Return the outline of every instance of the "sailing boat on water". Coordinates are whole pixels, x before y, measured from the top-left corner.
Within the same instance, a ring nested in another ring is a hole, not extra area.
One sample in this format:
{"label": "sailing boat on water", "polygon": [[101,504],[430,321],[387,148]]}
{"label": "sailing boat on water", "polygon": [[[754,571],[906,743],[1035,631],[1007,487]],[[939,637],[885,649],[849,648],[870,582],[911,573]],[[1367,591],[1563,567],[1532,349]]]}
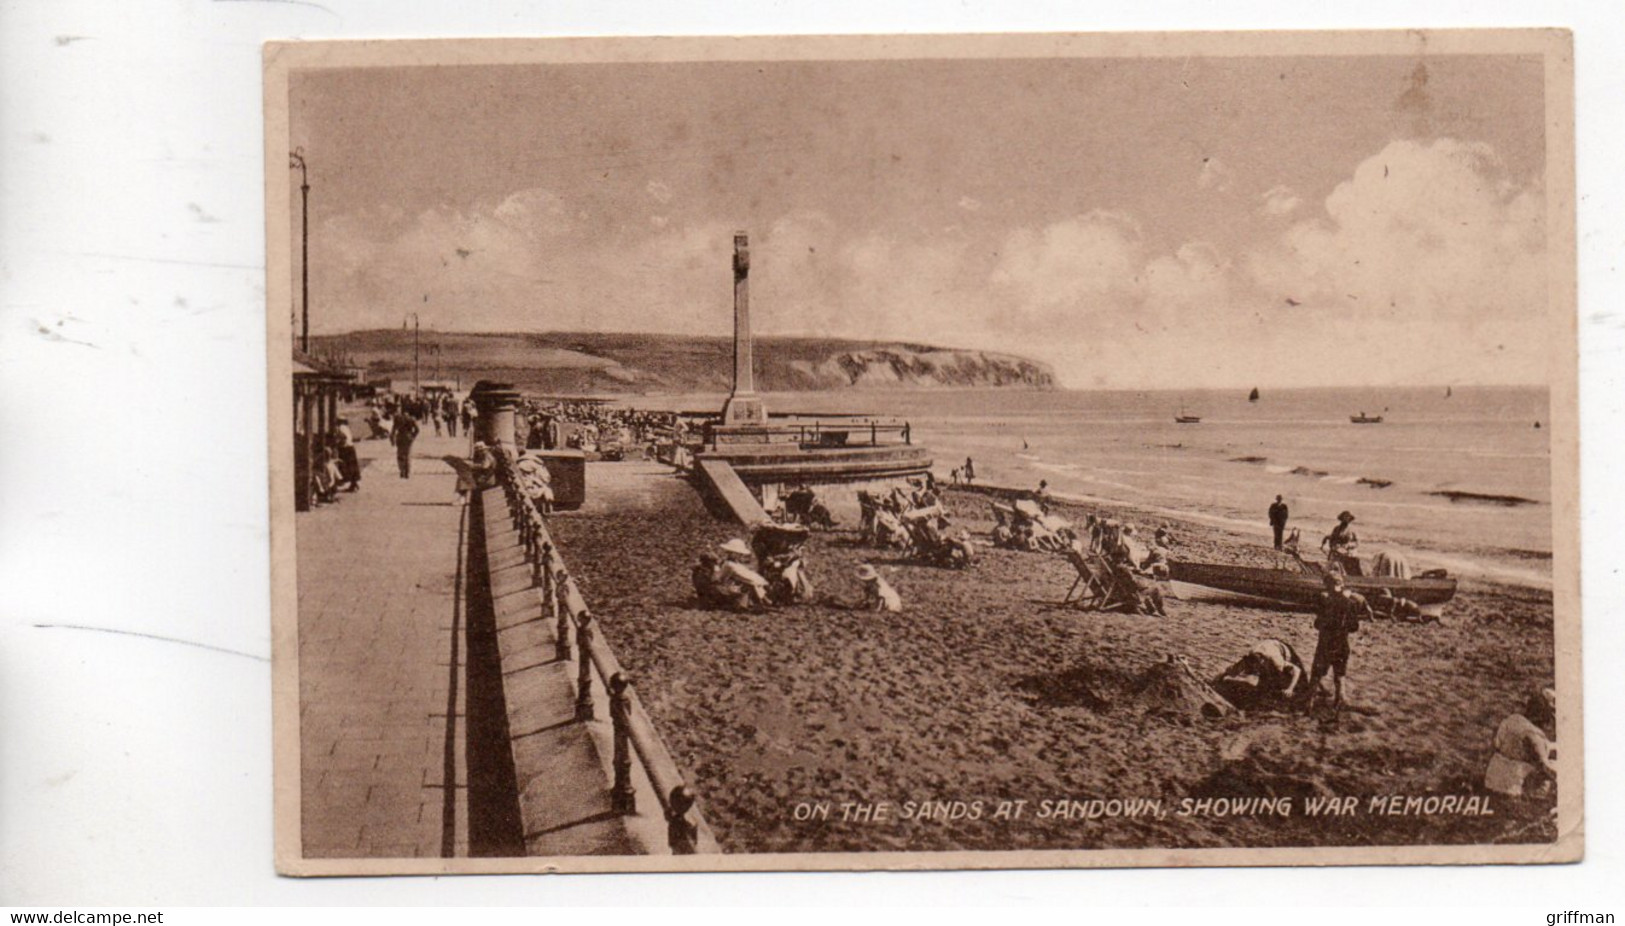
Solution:
{"label": "sailing boat on water", "polygon": [[1257,387],[1254,387],[1251,391],[1248,398],[1248,402],[1257,402],[1260,398],[1260,393]]}
{"label": "sailing boat on water", "polygon": [[1452,397],[1453,393],[1451,386],[1447,385],[1447,389],[1445,394],[1445,398],[1448,399]]}
{"label": "sailing boat on water", "polygon": [[1189,414],[1182,405],[1178,414],[1174,417],[1177,424],[1196,424],[1201,422],[1201,417],[1196,415]]}

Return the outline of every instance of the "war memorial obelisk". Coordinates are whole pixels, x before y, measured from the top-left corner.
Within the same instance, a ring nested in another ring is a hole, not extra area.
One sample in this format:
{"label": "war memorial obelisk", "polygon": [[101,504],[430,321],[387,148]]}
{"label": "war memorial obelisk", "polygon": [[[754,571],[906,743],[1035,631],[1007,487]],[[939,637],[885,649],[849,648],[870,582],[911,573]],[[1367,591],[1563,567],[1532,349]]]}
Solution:
{"label": "war memorial obelisk", "polygon": [[768,419],[764,404],[754,389],[753,360],[753,340],[750,325],[749,298],[749,278],[750,262],[748,236],[746,232],[735,232],[734,239],[733,272],[734,278],[734,303],[733,386],[730,396],[724,406],[722,416],[724,425],[741,427],[766,426]]}
{"label": "war memorial obelisk", "polygon": [[748,234],[738,231],[734,237],[733,273],[734,299],[733,387],[719,418],[709,428],[705,447],[695,455],[701,486],[727,504],[737,519],[750,524],[765,518],[761,505],[773,506],[781,486],[796,484],[877,483],[928,472],[933,462],[928,450],[912,443],[912,433],[907,423],[848,415],[832,422],[805,418],[771,425],[763,399],[755,391],[749,292],[750,263]]}

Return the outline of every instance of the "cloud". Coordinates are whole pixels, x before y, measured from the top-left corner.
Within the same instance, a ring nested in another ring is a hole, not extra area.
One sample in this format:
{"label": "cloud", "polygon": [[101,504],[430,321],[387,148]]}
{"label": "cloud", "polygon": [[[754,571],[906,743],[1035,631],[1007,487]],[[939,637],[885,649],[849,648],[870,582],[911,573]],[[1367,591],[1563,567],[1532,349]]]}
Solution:
{"label": "cloud", "polygon": [[[1254,239],[1166,242],[1128,211],[1097,209],[1013,229],[966,217],[963,225],[899,228],[844,227],[826,212],[797,208],[753,229],[752,292],[759,332],[910,341],[1023,353],[1053,363],[1065,383],[1119,386],[1323,384],[1331,380],[1415,382],[1543,380],[1546,287],[1543,191],[1535,181],[1512,177],[1487,146],[1441,140],[1393,143],[1363,162],[1316,207],[1283,185],[1262,193],[1260,211],[1285,218]],[[619,223],[595,219],[590,199],[533,189],[410,215],[390,206],[329,219],[312,229],[313,322],[322,330],[397,326],[405,312],[420,311],[425,324],[448,329],[637,331],[724,335],[730,330],[732,223],[672,207]]]}
{"label": "cloud", "polygon": [[1238,302],[1238,271],[1216,245],[1189,241],[1168,254],[1150,246],[1138,222],[1123,212],[1095,211],[1035,229],[1018,230],[1007,236],[989,278],[1000,320],[989,329],[998,344],[1051,362],[1065,382],[1080,385],[1142,385],[1168,382],[1164,359],[1177,358],[1182,383],[1194,375],[1234,375],[1246,366],[1231,346],[1239,335],[1227,309]]}
{"label": "cloud", "polygon": [[961,197],[957,203],[960,208],[970,212],[978,212],[982,207],[982,203],[978,200],[967,195]]}
{"label": "cloud", "polygon": [[1211,156],[1203,159],[1197,179],[1198,186],[1204,189],[1213,189],[1221,191],[1228,189],[1231,174],[1228,167],[1217,156]]}
{"label": "cloud", "polygon": [[1259,209],[1263,214],[1271,216],[1284,216],[1293,212],[1301,205],[1302,201],[1291,189],[1283,185],[1277,185],[1264,193],[1261,198],[1263,202]]}
{"label": "cloud", "polygon": [[1056,222],[1039,229],[1018,229],[1007,235],[990,278],[991,283],[1013,296],[1019,311],[1028,315],[1070,314],[1089,306],[1133,299],[1143,261],[1142,233],[1136,221],[1125,213],[1101,210]]}
{"label": "cloud", "polygon": [[1360,346],[1381,345],[1381,351],[1367,350],[1371,363],[1393,367],[1396,379],[1431,381],[1440,378],[1433,366],[1443,360],[1466,365],[1467,374],[1502,381],[1544,381],[1547,288],[1543,192],[1538,182],[1511,177],[1489,146],[1441,138],[1432,142],[1396,141],[1365,161],[1325,199],[1325,216],[1300,221],[1245,259],[1251,275],[1263,292],[1300,301],[1308,314],[1335,317],[1343,337]]}
{"label": "cloud", "polygon": [[650,179],[645,188],[649,196],[661,204],[668,204],[672,199],[674,194],[671,188],[663,182],[657,179]]}

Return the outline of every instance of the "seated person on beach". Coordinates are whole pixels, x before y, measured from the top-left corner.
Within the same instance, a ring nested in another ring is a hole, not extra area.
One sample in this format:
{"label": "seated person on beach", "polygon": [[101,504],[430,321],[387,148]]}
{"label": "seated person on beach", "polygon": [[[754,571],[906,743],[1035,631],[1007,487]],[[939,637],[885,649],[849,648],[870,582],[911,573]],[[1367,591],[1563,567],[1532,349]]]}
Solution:
{"label": "seated person on beach", "polygon": [[1395,596],[1389,588],[1382,588],[1370,603],[1373,617],[1411,623],[1422,623],[1435,619],[1424,614],[1417,603],[1407,598]]}
{"label": "seated person on beach", "polygon": [[1215,683],[1215,687],[1222,687],[1219,683],[1248,676],[1255,678],[1254,692],[1259,703],[1290,699],[1305,676],[1304,664],[1291,645],[1282,640],[1271,638],[1256,643],[1247,654],[1226,670]]}
{"label": "seated person on beach", "polygon": [[691,571],[691,579],[696,599],[703,605],[711,606],[724,603],[719,594],[721,579],[718,557],[706,551],[700,555],[696,564]]}
{"label": "seated person on beach", "polygon": [[1146,557],[1140,564],[1140,571],[1157,581],[1168,581],[1171,571],[1165,549],[1159,545],[1152,545]]}
{"label": "seated person on beach", "polygon": [[1492,740],[1493,752],[1486,768],[1484,783],[1486,790],[1510,797],[1523,797],[1529,794],[1529,777],[1535,776],[1536,791],[1543,790],[1548,780],[1555,780],[1557,765],[1555,742],[1546,736],[1545,730],[1554,724],[1555,693],[1551,688],[1532,693],[1522,712],[1510,714],[1499,725]]}
{"label": "seated person on beach", "polygon": [[890,613],[899,613],[902,609],[902,603],[898,593],[878,572],[872,565],[864,564],[857,570],[857,576],[863,584],[864,596],[860,606],[862,610]]}
{"label": "seated person on beach", "polygon": [[1129,603],[1132,611],[1149,615],[1166,616],[1164,597],[1158,583],[1152,575],[1144,571],[1134,562],[1130,548],[1125,544],[1119,544],[1108,558],[1108,563],[1121,585],[1132,591],[1132,599]]}
{"label": "seated person on beach", "polygon": [[515,467],[519,486],[541,513],[545,515],[551,514],[555,496],[551,483],[551,475],[541,458],[527,454],[521,456]]}
{"label": "seated person on beach", "polygon": [[753,554],[743,540],[735,538],[719,546],[720,558],[718,588],[720,597],[736,610],[748,610],[767,606],[768,601],[768,581],[757,572],[744,564]]}

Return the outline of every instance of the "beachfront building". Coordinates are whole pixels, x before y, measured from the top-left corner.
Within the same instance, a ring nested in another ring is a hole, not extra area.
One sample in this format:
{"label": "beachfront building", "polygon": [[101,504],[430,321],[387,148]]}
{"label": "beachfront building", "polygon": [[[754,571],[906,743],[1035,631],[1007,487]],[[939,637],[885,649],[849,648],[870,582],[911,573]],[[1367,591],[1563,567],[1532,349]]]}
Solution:
{"label": "beachfront building", "polygon": [[292,363],[295,511],[307,511],[314,505],[315,491],[314,470],[322,440],[331,432],[338,419],[338,404],[356,389],[357,384],[347,372],[294,349]]}

